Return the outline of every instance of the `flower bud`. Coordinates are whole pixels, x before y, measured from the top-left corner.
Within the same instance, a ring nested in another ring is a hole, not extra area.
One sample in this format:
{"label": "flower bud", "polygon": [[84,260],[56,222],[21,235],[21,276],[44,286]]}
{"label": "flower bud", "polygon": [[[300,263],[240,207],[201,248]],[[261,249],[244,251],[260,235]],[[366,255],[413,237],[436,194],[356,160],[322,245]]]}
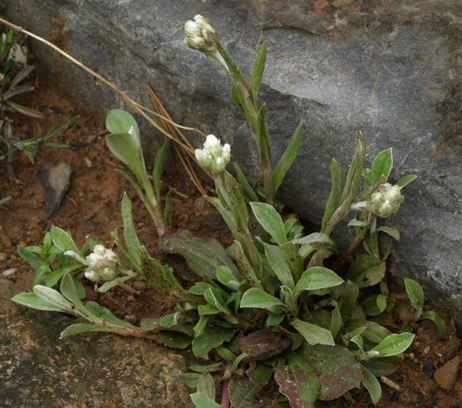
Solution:
{"label": "flower bud", "polygon": [[368,210],[380,217],[386,218],[396,213],[404,199],[400,192],[401,188],[396,185],[393,186],[389,183],[385,183],[378,186],[377,190],[371,195],[371,200],[369,205]]}
{"label": "flower bud", "polygon": [[203,149],[195,149],[195,155],[196,159],[201,166],[205,169],[210,171],[215,174],[219,174],[223,171],[230,160],[230,145],[226,143],[223,147],[219,140],[213,135],[208,135],[204,144]]}
{"label": "flower bud", "polygon": [[214,53],[216,50],[216,46],[214,42],[218,40],[214,29],[210,22],[210,21],[199,15],[194,16],[194,21],[188,21],[183,25],[183,29],[186,35],[185,44],[190,48],[209,53]]}

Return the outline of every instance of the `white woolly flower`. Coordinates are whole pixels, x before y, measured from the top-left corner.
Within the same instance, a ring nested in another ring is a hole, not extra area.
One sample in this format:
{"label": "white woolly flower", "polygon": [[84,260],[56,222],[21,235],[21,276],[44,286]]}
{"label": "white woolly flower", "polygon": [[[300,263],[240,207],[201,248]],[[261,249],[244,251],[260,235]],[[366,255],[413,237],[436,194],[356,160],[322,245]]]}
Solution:
{"label": "white woolly flower", "polygon": [[383,218],[386,218],[394,214],[399,210],[400,204],[404,201],[404,197],[401,194],[401,188],[396,185],[393,186],[389,183],[385,183],[378,186],[377,190],[371,195],[371,200],[369,205],[368,210],[377,215]]}
{"label": "white woolly flower", "polygon": [[87,269],[86,271],[85,269],[85,277],[89,280],[93,282],[99,282],[101,279],[101,274],[98,272],[91,269]]}
{"label": "white woolly flower", "polygon": [[203,52],[212,53],[216,52],[216,47],[215,42],[217,39],[215,31],[209,20],[199,15],[194,16],[194,21],[188,21],[183,25],[183,29],[186,35],[185,44],[189,47]]}
{"label": "white woolly flower", "polygon": [[201,166],[205,169],[210,171],[215,174],[219,174],[223,171],[230,160],[230,153],[231,149],[229,144],[221,145],[220,141],[213,135],[208,135],[202,149],[195,149],[195,155],[196,159]]}
{"label": "white woolly flower", "polygon": [[85,262],[87,269],[85,272],[85,276],[90,280],[96,282],[103,280],[109,280],[113,279],[118,275],[117,268],[119,261],[118,256],[110,249],[105,248],[103,245],[98,244],[93,248],[93,252],[86,257]]}

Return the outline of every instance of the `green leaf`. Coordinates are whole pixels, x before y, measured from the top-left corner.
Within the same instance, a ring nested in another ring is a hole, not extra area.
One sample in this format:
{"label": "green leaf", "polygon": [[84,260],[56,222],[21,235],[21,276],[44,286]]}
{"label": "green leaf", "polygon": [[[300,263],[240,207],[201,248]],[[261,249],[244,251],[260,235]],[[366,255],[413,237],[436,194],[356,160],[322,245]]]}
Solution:
{"label": "green leaf", "polygon": [[372,286],[377,284],[384,278],[386,270],[386,262],[366,254],[363,254],[352,263],[347,273],[345,278],[354,282],[361,288]]}
{"label": "green leaf", "polygon": [[325,345],[335,345],[334,340],[330,331],[319,326],[299,320],[300,319],[295,319],[291,324],[305,339],[310,345],[322,344]]}
{"label": "green leaf", "polygon": [[303,120],[298,126],[292,138],[283,155],[279,161],[272,175],[274,188],[275,194],[282,182],[287,172],[293,163],[300,149],[301,143],[303,139]]}
{"label": "green leaf", "polygon": [[69,250],[73,251],[83,257],[82,253],[80,251],[77,247],[69,233],[53,225],[50,231],[52,240],[54,244],[61,252],[65,252]]}
{"label": "green leaf", "polygon": [[398,186],[402,188],[418,177],[412,173],[401,178],[396,184]]}
{"label": "green leaf", "polygon": [[220,347],[216,348],[216,351],[221,358],[226,361],[234,361],[237,357],[237,355],[227,348],[223,347]]}
{"label": "green leaf", "polygon": [[185,333],[174,331],[160,330],[160,339],[162,343],[168,347],[178,349],[185,349],[191,345],[193,339]]}
{"label": "green leaf", "polygon": [[446,329],[447,331],[446,325],[444,321],[435,311],[431,310],[430,310],[423,313],[422,314],[418,320],[430,320],[434,322],[437,326],[439,330],[441,339],[442,338],[444,338],[446,334]]}
{"label": "green leaf", "polygon": [[379,181],[382,175],[388,179],[392,169],[393,165],[393,161],[392,148],[389,148],[379,153],[374,160],[372,166],[372,175],[373,179],[372,180],[373,184]]}
{"label": "green leaf", "polygon": [[12,299],[13,301],[24,306],[39,310],[59,312],[63,312],[63,308],[55,306],[55,305],[44,300],[35,293],[22,293],[15,295]]}
{"label": "green leaf", "polygon": [[111,311],[95,302],[91,301],[87,302],[85,306],[88,311],[98,318],[99,321],[102,320],[105,322],[118,326],[130,329],[131,330],[139,331],[139,328],[129,323],[119,319],[111,313]]}
{"label": "green leaf", "polygon": [[242,190],[244,196],[247,202],[251,202],[253,201],[258,202],[259,200],[257,195],[243,173],[237,162],[234,162],[235,170],[235,175],[236,179]]}
{"label": "green leaf", "polygon": [[[231,316],[231,314],[225,303],[216,289],[212,287],[209,287],[204,293],[204,297],[207,302],[212,306],[214,307],[220,312],[228,316]],[[237,325],[237,320],[236,323]]]}
{"label": "green leaf", "polygon": [[366,329],[362,332],[362,336],[372,343],[378,344],[379,343],[386,338],[391,334],[390,330],[374,322],[366,320],[360,319],[351,319],[345,322],[345,327],[347,332],[351,333],[360,328],[364,328]]}
{"label": "green leaf", "polygon": [[403,333],[397,334],[395,333],[390,335],[383,340],[376,346],[371,350],[368,353],[372,351],[378,353],[377,358],[382,357],[388,357],[397,355],[403,353],[407,349],[408,349],[414,339],[415,335],[411,333]]}
{"label": "green leaf", "polygon": [[108,114],[106,120],[106,127],[108,131],[115,134],[118,133],[129,133],[130,129],[133,127],[135,131],[135,134],[140,141],[140,134],[138,126],[136,121],[133,116],[129,113],[125,111],[118,109],[112,109]]}
{"label": "green leaf", "polygon": [[357,139],[356,149],[350,166],[345,185],[340,201],[342,204],[349,208],[351,204],[355,197],[356,192],[362,175],[363,165],[365,157],[366,151],[366,144],[364,138],[360,132]]}
{"label": "green leaf", "polygon": [[376,294],[368,297],[360,304],[366,316],[378,316],[382,314],[385,310],[387,306],[388,296],[380,294]]}
{"label": "green leaf", "polygon": [[103,285],[98,288],[98,291],[101,292],[106,292],[116,286],[120,283],[122,283],[130,279],[132,279],[132,277],[128,276],[120,276],[122,277],[118,277],[110,281],[105,282]]}
{"label": "green leaf", "polygon": [[344,280],[341,278],[334,272],[328,268],[316,266],[317,267],[312,267],[304,271],[300,279],[297,283],[295,287],[295,295],[299,294],[301,291],[310,290],[316,290],[329,288],[337,286],[343,284]]}
{"label": "green leaf", "polygon": [[57,291],[53,289],[46,286],[41,285],[37,285],[33,287],[33,292],[41,299],[47,303],[58,309],[62,312],[65,312],[73,314],[74,306],[71,302],[67,301],[65,297],[63,296]]}
{"label": "green leaf", "polygon": [[165,235],[159,239],[159,250],[168,253],[174,253],[182,255],[186,260],[189,266],[194,272],[200,276],[214,279],[216,269],[220,266],[224,265],[232,272],[235,277],[241,276],[235,264],[228,256],[222,245],[215,238],[206,238],[194,237],[190,231],[185,230],[181,230],[169,235]]}
{"label": "green leaf", "polygon": [[[115,133],[106,136],[106,143],[111,153],[124,163],[135,175],[139,183],[144,189],[148,188],[152,190],[152,188],[147,175],[142,150],[141,143],[139,137],[130,133]],[[144,194],[148,195],[147,190]]]}
{"label": "green leaf", "polygon": [[87,332],[108,332],[115,333],[123,335],[125,334],[122,328],[118,327],[107,326],[103,326],[95,324],[89,324],[77,323],[66,328],[60,335],[60,339],[61,339],[79,334]]}
{"label": "green leaf", "polygon": [[167,138],[155,156],[152,173],[152,178],[156,200],[160,203],[161,198],[160,195],[160,181],[162,170],[162,168],[168,148],[170,144],[171,139]]}
{"label": "green leaf", "polygon": [[415,281],[411,279],[404,278],[405,287],[410,299],[411,305],[416,309],[415,320],[419,319],[423,311],[424,301],[424,293],[422,287]]}
{"label": "green leaf", "polygon": [[401,240],[400,239],[400,234],[398,229],[396,228],[384,226],[378,228],[374,231],[379,232],[383,232],[389,235],[395,239],[397,241]]}
{"label": "green leaf", "polygon": [[219,282],[231,289],[235,291],[237,291],[240,285],[240,283],[236,278],[229,268],[223,265],[217,267],[216,272],[216,277]]}
{"label": "green leaf", "polygon": [[29,247],[24,248],[20,246],[18,246],[18,251],[19,255],[31,265],[33,269],[37,270],[44,265],[46,265],[46,263],[40,258],[28,249]]}
{"label": "green leaf", "polygon": [[303,245],[307,244],[311,245],[316,244],[330,244],[332,240],[330,238],[327,234],[321,233],[312,233],[304,237],[292,240],[293,243]]}
{"label": "green leaf", "polygon": [[380,384],[376,377],[363,365],[361,363],[361,368],[363,375],[362,385],[367,389],[371,397],[373,403],[376,404],[378,403],[381,397],[382,393],[382,389]]}
{"label": "green leaf", "polygon": [[243,295],[241,301],[240,308],[257,308],[266,309],[278,305],[284,305],[280,300],[261,289],[257,288],[249,288]]}
{"label": "green leaf", "polygon": [[213,378],[210,373],[203,373],[200,377],[197,386],[197,392],[202,394],[208,397],[212,400],[215,401],[216,393],[216,387],[215,382]]}
{"label": "green leaf", "polygon": [[324,232],[326,227],[327,223],[337,209],[340,203],[341,193],[341,168],[340,163],[335,160],[333,160],[329,168],[330,169],[332,182],[331,191],[327,202],[325,211],[324,216],[322,222],[321,231]]}
{"label": "green leaf", "polygon": [[92,314],[85,306],[81,300],[79,295],[77,291],[75,283],[71,273],[68,270],[64,275],[61,281],[60,286],[60,290],[63,296],[71,302],[88,318],[94,322],[98,322],[98,317]]}
{"label": "green leaf", "polygon": [[275,380],[279,387],[279,391],[287,397],[292,408],[315,408],[314,404],[320,391],[320,382],[316,370],[309,360],[297,353],[293,352],[288,352],[286,361],[279,359],[278,364],[275,369]]}
{"label": "green leaf", "polygon": [[320,384],[320,390],[317,398],[324,401],[331,401],[342,396],[349,390],[359,386],[363,377],[360,366],[351,352],[347,349],[338,345],[332,346],[318,344],[318,345],[311,346],[305,343],[297,352],[302,356],[314,367],[318,375]]}
{"label": "green leaf", "polygon": [[265,255],[271,268],[276,276],[279,280],[281,284],[287,286],[293,291],[294,285],[293,275],[291,270],[289,261],[285,252],[281,248],[277,246],[264,243]]}
{"label": "green leaf", "polygon": [[184,383],[188,388],[196,389],[198,381],[201,375],[202,374],[194,373],[184,373],[179,375],[179,377]]}
{"label": "green leaf", "polygon": [[208,353],[213,349],[221,346],[225,342],[229,342],[233,337],[235,333],[235,330],[216,327],[212,329],[206,330],[204,334],[198,337],[194,338],[192,344],[192,348],[193,352],[196,357],[200,357],[206,360],[208,359]]}
{"label": "green leaf", "polygon": [[242,379],[236,376],[232,376],[229,386],[229,397],[233,408],[253,408],[261,406],[261,397],[260,393],[270,379],[272,374],[271,368],[263,364],[257,364],[256,368],[248,375],[250,376]]}
{"label": "green leaf", "polygon": [[266,56],[266,47],[264,43],[260,48],[258,53],[254,64],[250,82],[250,87],[255,108],[258,106],[257,101],[259,90],[263,75],[265,66]]}
{"label": "green leaf", "polygon": [[281,245],[285,243],[287,240],[284,224],[281,217],[277,212],[274,207],[270,205],[265,203],[255,202],[251,202],[250,204],[256,218],[261,225],[271,236],[276,243]]}

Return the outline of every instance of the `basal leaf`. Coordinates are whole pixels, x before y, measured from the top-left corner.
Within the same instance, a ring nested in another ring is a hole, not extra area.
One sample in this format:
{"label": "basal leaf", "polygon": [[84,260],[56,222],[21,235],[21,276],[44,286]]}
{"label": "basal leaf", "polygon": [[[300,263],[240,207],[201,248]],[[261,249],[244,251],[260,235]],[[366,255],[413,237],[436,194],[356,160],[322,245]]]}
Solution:
{"label": "basal leaf", "polygon": [[215,279],[215,272],[218,267],[224,265],[231,270],[234,276],[241,276],[235,264],[228,256],[222,245],[216,240],[212,238],[204,238],[194,237],[190,231],[185,230],[181,230],[169,235],[165,235],[159,239],[159,249],[167,253],[174,253],[182,255],[186,260],[191,269],[200,276]]}
{"label": "basal leaf", "polygon": [[411,344],[415,336],[414,334],[410,333],[402,333],[398,334],[394,333],[387,337],[371,350],[379,353],[377,357],[388,357],[397,355],[403,353]]}
{"label": "basal leaf", "polygon": [[419,320],[423,320],[425,319],[433,321],[437,326],[439,330],[441,339],[442,338],[444,338],[446,334],[446,329],[447,331],[446,325],[444,321],[435,311],[431,310],[425,312],[421,315]]}
{"label": "basal leaf", "polygon": [[28,247],[24,248],[20,246],[18,246],[18,251],[19,255],[31,265],[34,270],[37,270],[44,265],[46,265],[46,263],[40,258],[28,249]]}
{"label": "basal leaf", "polygon": [[305,344],[298,352],[315,368],[319,378],[320,384],[320,390],[318,395],[318,399],[326,401],[330,401],[340,397],[345,394],[348,390],[359,386],[363,377],[360,366],[351,352],[347,349],[338,345],[332,346],[318,344],[313,346]]}
{"label": "basal leaf", "polygon": [[291,268],[290,261],[287,257],[286,253],[278,246],[264,243],[265,255],[267,259],[269,264],[275,275],[279,280],[282,285],[285,285],[292,289],[294,288],[294,284],[293,275]]}
{"label": "basal leaf", "polygon": [[346,275],[346,278],[356,283],[360,288],[372,286],[380,282],[384,278],[386,270],[386,262],[366,254],[363,254],[352,263]]}
{"label": "basal leaf", "polygon": [[197,392],[204,394],[212,400],[215,401],[216,387],[215,382],[213,378],[210,373],[203,373],[200,377],[197,384]]}
{"label": "basal leaf", "polygon": [[334,340],[330,331],[326,329],[316,325],[302,321],[298,319],[294,319],[291,323],[294,327],[305,339],[310,345],[322,344],[325,345],[333,345],[335,344]]}
{"label": "basal leaf", "polygon": [[243,295],[241,301],[240,308],[257,308],[266,309],[270,307],[284,304],[280,300],[261,289],[257,288],[249,288]]}
{"label": "basal leaf", "polygon": [[308,269],[303,273],[300,279],[297,283],[295,287],[295,292],[296,296],[302,291],[324,289],[334,287],[343,284],[344,280],[341,278],[334,272],[328,268],[316,266]]}
{"label": "basal leaf", "polygon": [[364,377],[362,381],[363,386],[368,390],[371,397],[373,404],[377,404],[381,397],[382,393],[382,389],[380,384],[376,377],[363,365],[361,363],[361,369]]}
{"label": "basal leaf", "polygon": [[160,339],[162,343],[168,347],[178,349],[185,349],[191,345],[193,339],[185,333],[174,331],[160,330]]}
{"label": "basal leaf", "polygon": [[191,399],[196,407],[199,408],[221,408],[221,406],[212,399],[204,394],[199,392],[195,392],[197,393],[190,394]]}
{"label": "basal leaf", "polygon": [[408,294],[412,306],[416,309],[416,313],[415,317],[416,321],[421,315],[423,310],[424,302],[424,293],[422,287],[415,281],[411,279],[404,278],[405,287]]}
{"label": "basal leaf", "polygon": [[135,135],[140,139],[140,134],[138,126],[136,121],[133,116],[129,113],[123,110],[117,109],[112,109],[108,114],[106,118],[106,127],[109,132],[114,133],[128,133],[132,127],[135,131]]}
{"label": "basal leaf", "polygon": [[22,293],[15,295],[12,299],[13,301],[24,306],[39,310],[59,312],[63,312],[63,308],[55,306],[55,305],[48,302],[39,297],[38,297],[36,293]]}
{"label": "basal leaf", "polygon": [[302,245],[307,244],[311,245],[316,244],[328,244],[332,243],[330,238],[327,234],[321,233],[313,233],[303,237],[292,240],[293,243]]}
{"label": "basal leaf", "polygon": [[250,203],[255,216],[264,229],[268,232],[276,243],[281,245],[284,244],[287,240],[284,224],[281,217],[278,213],[273,206],[265,203],[255,202]]}
{"label": "basal leaf", "polygon": [[74,305],[70,302],[63,296],[57,291],[53,289],[46,286],[41,285],[37,285],[33,287],[33,291],[40,299],[58,309],[62,312],[72,313],[74,310]]}
{"label": "basal leaf", "polygon": [[334,213],[337,209],[340,203],[341,193],[342,195],[341,186],[341,168],[340,163],[335,160],[333,160],[329,168],[330,169],[332,182],[331,191],[327,202],[325,211],[322,223],[321,231],[324,232],[328,221],[329,221]]}
{"label": "basal leaf", "polygon": [[275,370],[275,380],[279,387],[279,391],[287,397],[292,408],[314,408],[320,388],[320,382],[316,370],[309,360],[297,353],[288,351],[286,360],[280,358]]}
{"label": "basal leaf", "polygon": [[93,324],[89,324],[77,323],[66,328],[60,335],[60,339],[87,332],[110,332],[120,334],[124,334],[121,328],[108,326],[104,326]]}
{"label": "basal leaf", "polygon": [[257,109],[257,98],[264,71],[266,58],[266,47],[264,43],[260,48],[256,58],[251,76],[250,86],[254,105]]}
{"label": "basal leaf", "polygon": [[362,332],[362,336],[372,343],[377,344],[379,343],[391,334],[391,331],[380,325],[374,322],[366,320],[360,319],[350,319],[345,322],[346,330],[350,333],[360,328],[364,328],[366,329]]}
{"label": "basal leaf", "polygon": [[208,359],[208,353],[214,348],[221,346],[223,342],[227,342],[231,340],[235,333],[235,330],[216,327],[212,329],[205,330],[204,334],[198,337],[194,338],[192,344],[192,348],[193,352],[196,357],[200,357],[206,360]]}
{"label": "basal leaf", "polygon": [[259,392],[271,378],[272,372],[271,368],[263,364],[258,364],[255,370],[249,374],[250,376],[240,380],[239,377],[233,376],[229,385],[229,393],[230,401],[233,407],[234,408],[254,408],[262,405],[258,405],[261,398],[259,398]]}

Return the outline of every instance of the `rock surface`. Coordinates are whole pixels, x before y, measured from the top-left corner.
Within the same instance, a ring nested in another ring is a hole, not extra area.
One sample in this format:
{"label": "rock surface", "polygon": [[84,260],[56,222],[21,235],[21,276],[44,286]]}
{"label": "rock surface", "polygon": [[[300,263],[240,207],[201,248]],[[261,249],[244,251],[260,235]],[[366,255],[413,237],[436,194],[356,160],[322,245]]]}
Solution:
{"label": "rock surface", "polygon": [[[368,143],[368,158],[391,146],[395,161],[394,180],[411,172],[419,178],[405,189],[406,199],[398,215],[387,221],[387,225],[400,227],[402,237],[392,256],[392,271],[399,275],[411,276],[423,283],[427,295],[434,300],[440,299],[458,309],[462,310],[461,275],[462,214],[461,140],[462,122],[462,10],[457,3],[431,0],[377,1],[348,0],[230,1],[177,0],[163,1],[104,0],[72,1],[6,0],[7,12],[11,20],[50,40],[90,67],[97,67],[98,72],[141,103],[150,104],[143,82],[149,81],[175,120],[185,117],[184,123],[215,134],[231,144],[234,157],[247,174],[257,175],[255,164],[257,157],[248,128],[230,99],[230,79],[200,53],[185,49],[181,24],[199,14],[211,19],[227,48],[248,76],[259,44],[265,41],[268,47],[267,68],[263,79],[260,101],[269,103],[268,119],[274,145],[274,158],[279,159],[300,119],[305,119],[305,140],[298,158],[281,189],[280,198],[312,223],[319,224],[330,188],[329,164],[335,157],[346,171],[353,152],[357,132],[362,131]],[[30,42],[41,68],[54,85],[68,92],[69,97],[104,115],[107,109],[122,105],[116,95],[42,44]],[[160,138],[154,138],[149,145],[157,147]]]}
{"label": "rock surface", "polygon": [[106,408],[119,407],[123,408],[150,407],[180,408],[193,407],[188,390],[177,375],[186,370],[185,356],[158,346],[149,341],[111,335],[105,336],[88,334],[77,341],[73,339],[59,340],[59,333],[76,319],[56,313],[45,313],[24,308],[11,301],[15,289],[11,282],[0,278],[0,405],[4,407],[25,408],[60,407],[97,407]]}

